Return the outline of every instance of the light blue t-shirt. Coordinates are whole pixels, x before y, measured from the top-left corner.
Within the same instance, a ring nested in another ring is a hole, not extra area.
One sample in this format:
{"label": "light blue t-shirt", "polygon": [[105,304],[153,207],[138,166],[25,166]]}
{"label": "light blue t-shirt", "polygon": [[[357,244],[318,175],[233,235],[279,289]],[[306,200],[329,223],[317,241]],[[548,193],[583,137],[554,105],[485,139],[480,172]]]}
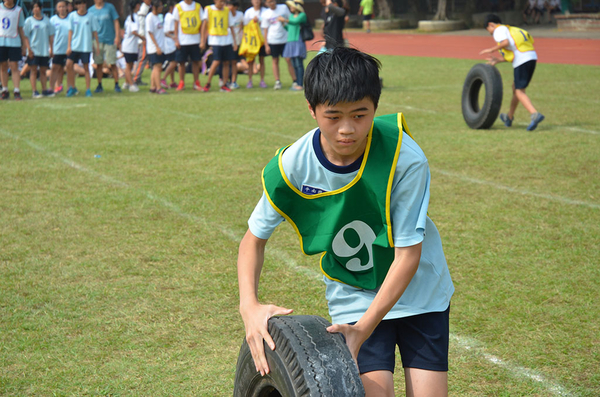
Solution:
{"label": "light blue t-shirt", "polygon": [[[447,309],[454,290],[442,247],[440,236],[434,224],[428,216],[430,171],[426,157],[415,141],[405,133],[403,139],[392,187],[391,200],[392,233],[395,247],[412,246],[422,242],[422,253],[418,270],[400,299],[383,319],[399,318],[431,312],[440,312]],[[323,154],[318,137],[320,132],[316,128],[298,140],[284,152],[282,161],[284,170],[290,182],[298,189],[307,194],[340,189],[348,184],[356,177],[362,158],[352,165],[345,167],[336,166],[330,163]],[[358,321],[366,311],[375,297],[377,290],[364,290],[323,277],[326,287],[326,297],[333,323],[346,323]],[[258,238],[268,239],[274,230],[284,219],[271,205],[264,193],[248,222],[250,231]]]}
{"label": "light blue t-shirt", "polygon": [[65,55],[68,47],[68,33],[70,28],[70,24],[68,14],[65,18],[61,18],[57,15],[55,15],[50,18],[50,23],[53,25],[55,32],[54,36],[53,51],[55,55]]}
{"label": "light blue t-shirt", "polygon": [[49,38],[55,34],[54,26],[50,23],[50,19],[43,14],[41,21],[32,16],[28,17],[25,22],[24,28],[24,34],[28,37],[34,56],[45,57],[49,57]]}
{"label": "light blue t-shirt", "polygon": [[72,51],[79,52],[88,53],[93,51],[93,32],[98,32],[97,20],[88,12],[83,16],[78,14],[76,10],[69,14],[70,30],[72,31],[71,48]]}
{"label": "light blue t-shirt", "polygon": [[[18,32],[12,37],[3,37],[3,34],[0,34],[0,47],[21,47],[22,45],[20,36]],[[18,27],[24,28],[25,18],[22,10],[20,7],[16,6],[10,9],[4,6],[4,3],[0,3],[0,9],[5,10],[13,10],[19,14],[18,21]],[[8,17],[4,17],[0,22],[0,29],[4,31],[0,33],[8,32],[12,28],[10,19]]]}
{"label": "light blue t-shirt", "polygon": [[114,44],[115,37],[116,33],[114,27],[114,21],[119,19],[119,16],[114,6],[110,3],[105,3],[101,9],[97,9],[95,5],[88,9],[88,12],[96,18],[98,26],[99,43]]}

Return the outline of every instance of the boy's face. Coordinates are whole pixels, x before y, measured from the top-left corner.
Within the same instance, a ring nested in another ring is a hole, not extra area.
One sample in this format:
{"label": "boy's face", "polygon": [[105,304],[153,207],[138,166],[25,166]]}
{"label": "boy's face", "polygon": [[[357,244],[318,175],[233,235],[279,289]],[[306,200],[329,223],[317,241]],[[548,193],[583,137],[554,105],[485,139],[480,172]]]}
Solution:
{"label": "boy's face", "polygon": [[486,29],[492,36],[497,25],[495,23],[489,22],[486,28]]}
{"label": "boy's face", "polygon": [[277,0],[267,0],[265,4],[271,9],[276,9],[277,4],[276,1]]}
{"label": "boy's face", "polygon": [[341,166],[351,164],[359,158],[365,151],[368,136],[375,114],[375,106],[371,99],[365,98],[356,102],[342,102],[333,106],[321,104],[314,109],[309,106],[312,117],[316,120],[321,132],[321,147],[328,160],[334,164]]}
{"label": "boy's face", "polygon": [[67,11],[67,6],[65,2],[63,1],[59,1],[56,6],[57,14],[64,17]]}
{"label": "boy's face", "polygon": [[87,11],[87,6],[85,2],[83,2],[75,5],[75,6],[77,9],[78,13],[82,15],[86,13]]}
{"label": "boy's face", "polygon": [[225,0],[215,0],[214,3],[217,9],[218,8],[220,11],[225,5]]}

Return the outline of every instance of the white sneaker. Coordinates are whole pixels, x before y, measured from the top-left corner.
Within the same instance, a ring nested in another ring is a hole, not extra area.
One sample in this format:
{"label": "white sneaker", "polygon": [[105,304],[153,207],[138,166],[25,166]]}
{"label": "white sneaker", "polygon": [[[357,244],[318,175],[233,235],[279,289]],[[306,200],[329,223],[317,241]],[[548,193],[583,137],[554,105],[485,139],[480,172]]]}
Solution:
{"label": "white sneaker", "polygon": [[121,86],[122,90],[126,90],[130,87],[128,83],[125,83]]}
{"label": "white sneaker", "polygon": [[274,85],[274,90],[280,90],[282,87],[281,81],[277,80]]}
{"label": "white sneaker", "polygon": [[128,87],[128,88],[130,92],[139,92],[140,89],[139,88],[137,85],[134,84]]}

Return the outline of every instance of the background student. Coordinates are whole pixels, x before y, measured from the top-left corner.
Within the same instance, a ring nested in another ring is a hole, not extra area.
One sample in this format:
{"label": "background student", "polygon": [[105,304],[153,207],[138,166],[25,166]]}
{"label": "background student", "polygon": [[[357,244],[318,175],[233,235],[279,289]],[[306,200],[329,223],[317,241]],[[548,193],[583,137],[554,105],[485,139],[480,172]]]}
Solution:
{"label": "background student", "polygon": [[69,21],[67,11],[67,3],[65,0],[61,0],[56,3],[56,14],[50,18],[50,22],[53,26],[55,31],[54,37],[53,48],[52,65],[51,70],[50,85],[49,89],[54,91],[55,95],[63,91],[63,82],[67,55],[66,54],[68,43]]}
{"label": "background student", "polygon": [[[31,4],[32,10],[32,15],[26,19],[23,30],[28,39],[29,45],[27,62],[30,68],[30,79],[32,90],[32,98],[38,98],[45,96],[54,96],[54,91],[47,89],[47,72],[53,51],[53,43],[55,30],[48,17],[42,14],[41,0],[33,0]],[[42,89],[42,94],[37,90],[37,86],[38,70]]]}

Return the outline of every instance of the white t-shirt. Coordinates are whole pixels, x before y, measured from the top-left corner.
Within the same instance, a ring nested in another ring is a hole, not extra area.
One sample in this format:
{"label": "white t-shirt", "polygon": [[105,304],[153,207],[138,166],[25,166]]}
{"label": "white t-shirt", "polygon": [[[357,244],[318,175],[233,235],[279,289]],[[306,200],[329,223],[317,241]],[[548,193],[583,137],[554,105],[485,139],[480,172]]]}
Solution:
{"label": "white t-shirt", "polygon": [[496,42],[499,43],[507,39],[509,40],[509,46],[506,48],[514,53],[514,58],[512,62],[513,69],[529,61],[533,60],[537,60],[537,53],[534,51],[521,52],[516,49],[515,42],[510,33],[509,29],[504,25],[500,25],[494,30],[493,37]]}
{"label": "white t-shirt", "polygon": [[174,18],[172,13],[167,13],[164,18],[164,24],[163,28],[165,35],[164,44],[165,54],[170,54],[176,51],[175,41],[169,37],[165,34],[169,32],[174,32]]}
{"label": "white t-shirt", "polygon": [[282,23],[277,19],[280,17],[284,17],[285,19],[289,19],[290,13],[289,8],[284,4],[278,4],[274,10],[269,8],[266,9],[262,17],[261,26],[262,29],[268,29],[266,40],[268,44],[285,44],[287,41],[287,31]]}
{"label": "white t-shirt", "polygon": [[141,35],[145,35],[146,31],[145,29],[146,23],[145,23],[147,15],[151,13],[151,6],[150,6],[145,3],[143,1],[138,12],[138,33]]}
{"label": "white t-shirt", "polygon": [[138,54],[138,46],[139,38],[131,33],[138,31],[138,26],[137,17],[134,13],[132,22],[131,17],[132,16],[128,16],[125,21],[124,28],[125,31],[123,40],[121,46],[122,52],[131,54],[133,53]]}
{"label": "white t-shirt", "polygon": [[235,16],[233,16],[231,12],[230,14],[233,21],[233,25],[232,25],[234,30],[236,39],[236,43],[239,45],[240,44],[243,37],[243,25],[244,15],[241,11],[237,11]]}
{"label": "white t-shirt", "polygon": [[[447,309],[454,290],[442,247],[441,239],[435,225],[427,215],[430,193],[430,173],[427,159],[418,145],[408,135],[404,134],[393,182],[391,196],[392,235],[395,247],[408,247],[422,242],[422,254],[417,272],[402,296],[383,319],[389,319],[405,317],[430,312],[443,311]],[[345,167],[335,167],[324,156],[315,129],[306,134],[285,151],[282,161],[284,171],[292,185],[306,194],[313,189],[317,192],[338,190],[349,184],[358,175],[358,169],[354,170],[353,165]],[[359,320],[375,298],[377,290],[364,290],[323,277],[326,287],[326,297],[333,323],[347,323]],[[272,206],[264,194],[248,221],[249,228],[252,234],[262,239],[268,239],[273,231],[284,219]]]}
{"label": "white t-shirt", "polygon": [[160,49],[164,54],[164,35],[163,24],[160,19],[158,15],[154,15],[153,13],[149,13],[146,18],[146,48],[148,54],[152,54],[157,53],[157,48],[156,46],[150,37],[149,33],[153,34],[157,44]]}
{"label": "white t-shirt", "polygon": [[256,10],[252,7],[248,9],[247,9],[244,14],[244,26],[245,26],[249,24],[251,20],[253,20],[255,16],[258,17],[258,23],[260,27],[262,20],[262,16],[267,9],[268,8],[262,7],[258,10]]}
{"label": "white t-shirt", "polygon": [[[228,35],[224,36],[216,36],[208,35],[208,46],[224,46],[233,44],[233,39],[229,28],[233,27],[233,17],[230,11],[229,13],[228,20]],[[205,21],[208,19],[208,11],[209,7],[214,10],[218,10],[214,4],[210,6],[205,8],[202,15],[202,20]]]}
{"label": "white t-shirt", "polygon": [[[179,23],[178,30],[178,38],[180,45],[199,45],[201,37],[200,32],[196,34],[184,34],[181,27],[181,23]],[[183,11],[193,11],[196,6],[196,2],[192,1],[191,5],[189,5],[182,0],[179,4]],[[178,8],[176,6],[173,11],[173,17],[175,21],[180,21],[180,17]],[[202,21],[202,7],[199,6],[198,15],[198,21]]]}

